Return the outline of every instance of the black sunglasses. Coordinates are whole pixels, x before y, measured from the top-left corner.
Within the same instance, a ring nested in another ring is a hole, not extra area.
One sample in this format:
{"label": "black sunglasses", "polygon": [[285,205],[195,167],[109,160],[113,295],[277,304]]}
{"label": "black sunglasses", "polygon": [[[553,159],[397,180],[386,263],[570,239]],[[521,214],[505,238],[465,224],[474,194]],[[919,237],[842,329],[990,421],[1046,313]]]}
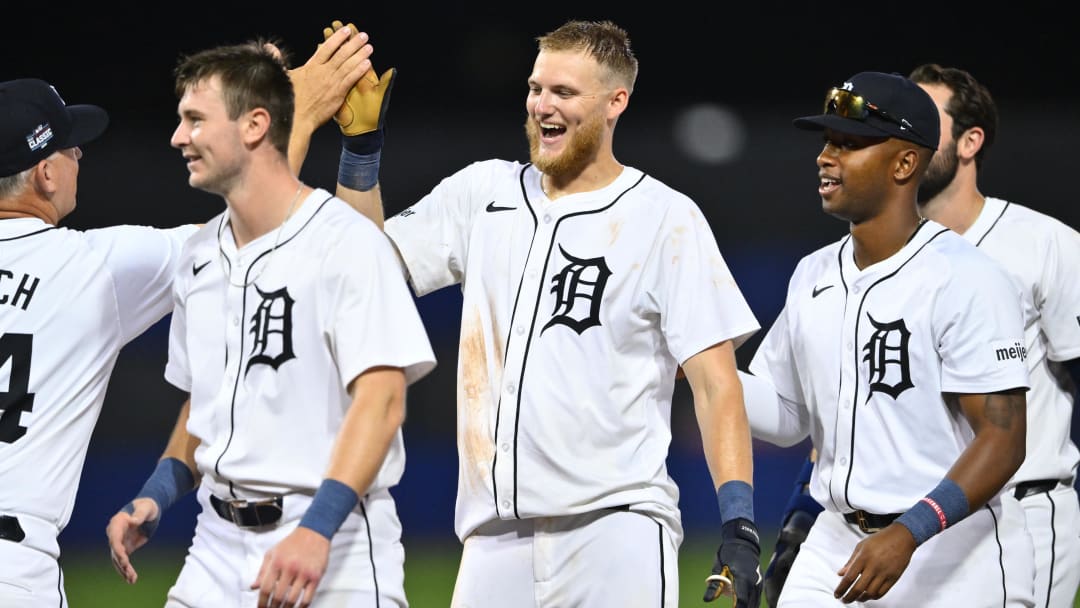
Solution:
{"label": "black sunglasses", "polygon": [[842,88],[834,87],[828,92],[825,100],[824,109],[824,114],[833,114],[843,117],[863,121],[872,113],[883,119],[899,126],[903,129],[911,132],[922,139],[927,140],[907,119],[894,117],[854,92]]}

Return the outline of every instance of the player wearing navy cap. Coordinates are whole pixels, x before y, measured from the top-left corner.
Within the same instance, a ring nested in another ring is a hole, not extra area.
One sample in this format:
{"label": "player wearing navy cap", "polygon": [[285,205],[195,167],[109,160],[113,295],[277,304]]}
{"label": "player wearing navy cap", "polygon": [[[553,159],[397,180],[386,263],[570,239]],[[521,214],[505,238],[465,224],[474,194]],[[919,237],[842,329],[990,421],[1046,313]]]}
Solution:
{"label": "player wearing navy cap", "polygon": [[1026,369],[1021,314],[1015,287],[998,264],[951,230],[920,217],[916,193],[939,141],[939,114],[930,95],[899,74],[862,71],[827,93],[823,114],[795,119],[796,127],[824,132],[825,144],[816,161],[823,210],[849,223],[850,235],[801,259],[791,279],[783,310],[766,335],[743,378],[754,435],[782,445],[792,445],[809,435],[818,454],[809,492],[824,507],[796,557],[779,600],[779,606],[825,606],[876,600],[874,606],[1031,606],[1032,547],[1016,500],[1002,498],[1002,488],[1024,459]]}

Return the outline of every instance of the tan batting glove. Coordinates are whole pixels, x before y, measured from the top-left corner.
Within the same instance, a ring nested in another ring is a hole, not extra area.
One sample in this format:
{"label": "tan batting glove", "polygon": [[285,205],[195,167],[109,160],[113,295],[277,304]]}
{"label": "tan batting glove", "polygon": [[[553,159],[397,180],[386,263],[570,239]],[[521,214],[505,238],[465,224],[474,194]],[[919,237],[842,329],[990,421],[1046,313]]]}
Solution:
{"label": "tan batting glove", "polygon": [[[388,104],[393,83],[396,76],[396,68],[391,68],[385,71],[381,77],[377,77],[373,66],[348,93],[343,104],[334,117],[344,136],[355,136],[373,132],[383,127]],[[342,21],[334,20],[330,27],[324,28],[324,40],[343,27],[350,27],[355,35],[358,31],[354,24],[343,25]]]}

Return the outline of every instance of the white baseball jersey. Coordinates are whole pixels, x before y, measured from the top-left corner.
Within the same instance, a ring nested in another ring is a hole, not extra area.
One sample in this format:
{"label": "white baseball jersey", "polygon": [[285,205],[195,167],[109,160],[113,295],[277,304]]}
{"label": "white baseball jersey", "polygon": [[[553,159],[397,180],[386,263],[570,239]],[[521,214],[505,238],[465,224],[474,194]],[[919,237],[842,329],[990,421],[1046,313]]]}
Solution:
{"label": "white baseball jersey", "polygon": [[540,185],[541,173],[531,166],[496,159],[472,164],[444,180],[423,199],[386,222],[385,229],[399,249],[418,295],[461,282],[463,299],[458,375],[458,425],[459,473],[455,531],[463,542],[479,525],[492,520],[570,515],[624,505],[664,521],[676,539],[681,539],[677,488],[665,467],[671,437],[670,410],[677,365],[710,346],[730,339],[738,344],[760,327],[725,264],[705,217],[692,200],[630,166],[603,189],[548,200]]}
{"label": "white baseball jersey", "polygon": [[1025,327],[1025,345],[1031,388],[1027,394],[1027,458],[1006,487],[1013,488],[1016,483],[1040,480],[1062,480],[1055,489],[1020,500],[1035,549],[1035,582],[1036,606],[1070,606],[1080,584],[1080,506],[1073,485],[1080,459],[1080,453],[1069,436],[1074,406],[1072,393],[1058,378],[1064,373],[1056,363],[1080,357],[1080,233],[1056,219],[1023,206],[994,198],[986,198],[981,214],[963,236],[1001,264],[1020,290]]}
{"label": "white baseball jersey", "polygon": [[[282,226],[237,249],[228,222],[228,211],[213,219],[188,242],[174,288],[175,309],[172,319],[166,379],[192,396],[187,430],[201,442],[194,455],[205,485],[220,498],[257,498],[298,492],[312,494],[324,478],[337,432],[352,401],[346,389],[355,376],[375,366],[402,367],[410,384],[434,368],[434,355],[409,290],[401,276],[391,244],[375,225],[326,191],[317,188]],[[404,470],[404,451],[400,429],[369,492],[395,486]]]}
{"label": "white baseball jersey", "polygon": [[0,541],[0,604],[7,606],[67,606],[58,560],[60,551],[57,538],[70,519],[89,442],[104,401],[109,380],[121,348],[167,314],[171,307],[170,286],[184,240],[196,231],[195,225],[167,230],[128,226],[81,231],[55,227],[37,218],[0,220],[0,391],[0,515],[16,518],[25,538]]}
{"label": "white baseball jersey", "polygon": [[29,515],[51,523],[59,533],[70,520],[88,444],[103,403],[110,375],[122,347],[171,311],[170,285],[185,239],[196,231],[195,225],[165,230],[125,225],[82,232],[56,227],[37,219],[7,219],[0,221],[0,383],[0,495],[0,514]]}
{"label": "white baseball jersey", "polygon": [[1073,410],[1073,396],[1055,377],[1054,363],[1080,357],[1080,233],[1058,220],[1018,204],[988,197],[979,217],[963,236],[1001,264],[1020,290],[1025,327],[1024,341],[1031,388],[1027,395],[1028,427],[1026,460],[1011,482],[1045,479],[1073,479],[1080,461],[1080,453],[1069,436]]}
{"label": "white baseball jersey", "polygon": [[1028,386],[1021,316],[1015,287],[997,264],[954,232],[929,220],[897,254],[861,270],[855,265],[851,235],[802,259],[790,280],[785,305],[751,362],[751,372],[771,379],[779,396],[805,421],[818,454],[810,486],[811,496],[827,509],[840,513],[860,509],[880,514],[903,513],[938,484],[973,437],[972,429],[958,408],[946,405],[941,393],[986,393]]}

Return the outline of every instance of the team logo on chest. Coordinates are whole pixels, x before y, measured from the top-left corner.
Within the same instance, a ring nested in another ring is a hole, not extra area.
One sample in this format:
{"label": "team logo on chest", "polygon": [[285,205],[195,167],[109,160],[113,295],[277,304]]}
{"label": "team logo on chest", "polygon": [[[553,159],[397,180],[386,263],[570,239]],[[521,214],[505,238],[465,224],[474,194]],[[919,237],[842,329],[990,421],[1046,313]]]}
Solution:
{"label": "team logo on chest", "polygon": [[250,332],[254,337],[251,355],[245,369],[245,375],[254,365],[264,364],[272,367],[276,370],[286,361],[295,357],[292,341],[292,308],[294,301],[288,293],[286,287],[270,292],[264,292],[255,285],[255,288],[261,299],[252,316]]}
{"label": "team logo on chest", "polygon": [[875,392],[885,393],[896,399],[903,391],[914,387],[910,375],[909,353],[908,353],[910,334],[903,319],[887,323],[878,323],[868,312],[867,317],[875,329],[862,349],[864,353],[863,361],[868,364],[870,389],[867,399]]}
{"label": "team logo on chest", "polygon": [[579,258],[568,253],[559,245],[559,251],[568,262],[564,268],[553,276],[551,292],[555,294],[555,304],[552,317],[542,329],[540,333],[557,324],[563,324],[580,334],[590,327],[601,325],[599,313],[605,287],[611,273],[603,257],[587,259]]}

